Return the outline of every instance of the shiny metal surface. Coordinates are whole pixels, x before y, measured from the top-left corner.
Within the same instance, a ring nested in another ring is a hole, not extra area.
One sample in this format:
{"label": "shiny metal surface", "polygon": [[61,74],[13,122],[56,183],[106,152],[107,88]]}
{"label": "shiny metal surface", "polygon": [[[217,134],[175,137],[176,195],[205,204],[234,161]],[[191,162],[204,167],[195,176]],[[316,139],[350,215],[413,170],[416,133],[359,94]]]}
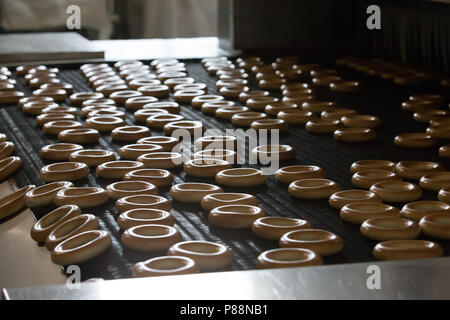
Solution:
{"label": "shiny metal surface", "polygon": [[[13,300],[30,299],[187,299],[245,299],[410,299],[450,299],[450,257],[431,259],[338,265],[302,268],[213,273],[179,276],[103,281],[82,284],[80,289],[69,289],[64,286],[35,287],[18,289],[4,289],[3,294],[4,298]],[[377,284],[373,281],[373,266],[379,266],[380,288],[369,289],[367,284]]]}
{"label": "shiny metal surface", "polygon": [[[53,263],[50,258],[50,252],[44,247],[40,247],[30,238],[30,230],[36,221],[30,209],[26,209],[17,215],[5,221],[0,224],[0,251],[2,255],[2,259],[0,259],[0,288],[11,287],[37,286],[42,285],[61,284],[65,283],[66,279],[60,267]],[[0,197],[6,196],[16,190],[16,186],[12,179],[0,184]]]}

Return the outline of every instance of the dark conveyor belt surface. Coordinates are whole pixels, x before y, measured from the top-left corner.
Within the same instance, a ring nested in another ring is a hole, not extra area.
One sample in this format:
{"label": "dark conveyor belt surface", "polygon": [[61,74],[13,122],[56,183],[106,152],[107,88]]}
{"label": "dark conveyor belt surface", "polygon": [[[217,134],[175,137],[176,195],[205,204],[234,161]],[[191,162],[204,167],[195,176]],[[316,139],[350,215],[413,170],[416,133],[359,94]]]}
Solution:
{"label": "dark conveyor belt surface", "polygon": [[[411,113],[400,110],[400,103],[413,93],[446,93],[437,87],[405,88],[395,87],[379,80],[375,80],[345,69],[337,69],[347,79],[362,80],[362,92],[355,94],[340,94],[331,92],[326,88],[317,88],[320,100],[336,100],[340,106],[353,108],[360,113],[377,115],[382,118],[382,126],[376,129],[377,140],[369,143],[342,143],[335,141],[330,134],[320,135],[308,133],[303,126],[291,126],[289,133],[281,135],[281,143],[294,146],[298,152],[296,161],[281,162],[281,166],[296,164],[314,164],[324,168],[328,178],[339,182],[345,190],[353,188],[349,168],[352,162],[362,159],[412,160],[440,161],[446,168],[450,168],[450,162],[438,156],[438,147],[420,150],[407,150],[394,146],[392,137],[401,132],[424,132],[426,125],[413,121]],[[301,200],[289,196],[286,184],[279,183],[271,176],[263,188],[223,188],[230,192],[245,192],[255,194],[260,201],[260,206],[271,215],[308,219],[317,228],[322,228],[338,234],[344,239],[345,248],[340,254],[324,258],[324,264],[363,262],[373,260],[371,252],[375,243],[362,236],[358,226],[341,221],[338,210],[331,208],[326,200],[314,201]],[[257,256],[265,250],[278,247],[278,243],[256,237],[248,230],[229,230],[209,225],[206,212],[199,205],[174,202],[172,212],[177,221],[175,226],[182,234],[185,240],[209,240],[225,244],[233,251],[233,262],[230,270],[243,270],[254,269]],[[30,184],[43,185],[38,173],[40,168],[45,164],[38,155],[42,146],[57,142],[55,137],[46,135],[37,127],[34,118],[26,116],[15,106],[0,108],[0,131],[5,133],[16,146],[16,153],[22,158],[23,166],[13,177],[19,186]],[[123,246],[120,242],[121,231],[115,221],[118,215],[112,200],[106,206],[83,210],[84,213],[92,213],[99,218],[100,228],[110,232],[113,240],[112,246],[105,253],[81,265],[83,280],[91,278],[113,279],[130,277],[133,264],[151,258],[153,254],[136,252]],[[203,121],[207,129],[217,129],[233,128],[230,123],[221,121],[183,104],[181,114],[187,119]],[[78,66],[61,66],[60,78],[74,86],[75,92],[92,90],[78,71]],[[216,93],[215,84],[216,78],[208,75],[199,61],[186,61],[189,76],[207,84],[210,93]],[[98,144],[88,147],[117,150],[123,145],[111,140],[110,134],[103,134]],[[76,182],[77,186],[87,185],[104,187],[114,181],[97,179],[93,170],[87,179]],[[187,176],[181,169],[173,171],[175,183],[186,181],[201,181],[214,183],[214,179],[200,179]],[[30,95],[32,90],[24,84],[23,78],[17,78],[19,89]],[[53,207],[34,209],[35,218],[40,218]],[[440,241],[446,255],[450,255],[450,241]],[[160,195],[170,198],[168,187],[160,189]],[[425,191],[423,199],[436,199],[436,195]],[[127,124],[133,124],[132,114],[128,112]],[[153,135],[161,135],[162,132],[153,131]]]}

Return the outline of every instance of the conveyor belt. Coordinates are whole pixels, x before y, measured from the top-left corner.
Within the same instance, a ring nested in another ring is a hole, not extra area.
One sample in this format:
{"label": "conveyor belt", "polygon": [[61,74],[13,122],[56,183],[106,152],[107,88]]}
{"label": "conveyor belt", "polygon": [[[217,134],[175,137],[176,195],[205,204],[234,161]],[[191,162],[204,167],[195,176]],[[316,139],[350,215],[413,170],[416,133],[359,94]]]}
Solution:
{"label": "conveyor belt", "polygon": [[[450,169],[450,161],[439,157],[437,147],[424,150],[407,150],[394,146],[392,137],[401,132],[424,132],[426,125],[413,120],[411,113],[400,110],[400,103],[413,93],[446,93],[433,84],[419,87],[402,88],[383,81],[370,78],[346,69],[338,69],[339,73],[348,79],[362,80],[362,92],[355,94],[342,94],[330,92],[327,88],[317,88],[320,100],[335,100],[343,107],[355,108],[359,113],[378,115],[384,120],[382,126],[376,129],[377,135],[376,141],[365,143],[343,143],[335,141],[330,134],[321,135],[308,133],[303,126],[291,126],[289,133],[281,135],[281,143],[294,146],[298,152],[296,161],[281,162],[282,166],[294,164],[314,164],[325,168],[327,177],[340,183],[344,189],[352,188],[349,168],[352,162],[362,159],[411,160],[439,161]],[[271,176],[265,186],[257,188],[223,188],[227,191],[252,193],[259,198],[261,207],[271,215],[303,218],[313,223],[314,227],[326,229],[336,233],[344,239],[345,247],[341,253],[323,259],[326,264],[372,261],[371,251],[376,242],[368,240],[360,234],[359,227],[340,220],[338,211],[330,207],[326,200],[314,201],[302,200],[290,197],[285,184],[279,183]],[[277,242],[262,239],[253,235],[250,230],[229,230],[209,225],[206,212],[199,205],[174,202],[172,212],[177,221],[175,226],[182,234],[184,239],[210,240],[226,244],[233,251],[233,262],[230,270],[240,270],[255,269],[254,261],[262,251],[278,247]],[[30,184],[43,185],[38,175],[39,169],[47,163],[40,160],[39,151],[42,146],[57,142],[56,137],[45,135],[35,123],[34,118],[26,116],[15,106],[0,108],[0,131],[6,133],[16,147],[16,154],[22,158],[23,166],[13,177],[19,186]],[[95,214],[99,219],[101,229],[110,231],[113,241],[112,246],[103,254],[80,265],[83,279],[96,278],[113,279],[130,277],[132,264],[156,256],[149,253],[140,253],[124,247],[120,242],[121,232],[115,220],[118,215],[112,200],[104,206],[85,210],[82,212]],[[202,113],[184,104],[180,113],[188,119],[201,120],[207,128],[232,128],[231,124]],[[61,69],[60,78],[72,84],[76,92],[92,90],[78,71],[78,66],[57,66]],[[207,84],[210,93],[216,93],[215,84],[216,78],[209,76],[198,61],[186,61],[189,76]],[[98,144],[89,147],[118,150],[122,145],[112,140],[108,133],[103,135]],[[77,186],[87,185],[104,187],[113,181],[97,179],[93,170],[87,179],[76,182]],[[193,181],[214,183],[213,179],[187,177],[181,169],[173,170],[174,182]],[[32,210],[38,219],[53,208],[49,207]],[[30,95],[31,91],[24,83],[22,78],[17,78],[19,89]],[[450,255],[450,241],[440,241],[446,255]],[[170,198],[168,187],[159,189],[161,195]],[[436,194],[424,192],[423,199],[436,199]],[[128,112],[127,124],[133,124],[132,115]]]}

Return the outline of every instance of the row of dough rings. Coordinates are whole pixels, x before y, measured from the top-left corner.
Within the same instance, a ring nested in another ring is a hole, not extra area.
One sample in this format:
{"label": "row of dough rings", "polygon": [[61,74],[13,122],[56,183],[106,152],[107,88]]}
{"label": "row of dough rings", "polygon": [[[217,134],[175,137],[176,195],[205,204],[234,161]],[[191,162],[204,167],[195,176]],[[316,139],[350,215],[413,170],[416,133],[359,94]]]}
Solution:
{"label": "row of dough rings", "polygon": [[71,95],[69,98],[71,104],[77,106],[81,106],[84,101],[89,100],[96,99],[100,99],[104,98],[104,95],[100,93],[88,92],[79,92]]}
{"label": "row of dough rings", "polygon": [[39,102],[54,103],[54,99],[50,97],[38,96],[28,96],[30,97],[25,97],[20,99],[17,103],[17,106],[22,110],[25,104],[29,103],[30,102]]}
{"label": "row of dough rings", "polygon": [[243,92],[239,94],[239,101],[245,103],[248,99],[252,98],[265,96],[269,96],[269,92],[264,90],[255,90],[251,91]]}
{"label": "row of dough rings", "polygon": [[194,159],[214,159],[227,161],[228,163],[233,164],[237,162],[238,158],[237,152],[233,151],[234,150],[218,149],[206,149],[204,150],[195,152],[193,156]]}
{"label": "row of dough rings", "polygon": [[31,190],[26,193],[25,198],[25,202],[27,206],[31,208],[40,206],[44,206],[50,204],[53,200],[56,195],[61,189],[74,186],[73,182],[67,181],[57,181],[59,182],[54,182],[42,185]]}
{"label": "row of dough rings", "polygon": [[192,136],[201,135],[207,130],[201,121],[180,120],[182,121],[175,121],[168,123],[164,126],[164,133],[167,135],[171,135],[175,131],[184,130],[181,132],[185,132]]}
{"label": "row of dough rings", "polygon": [[438,199],[445,202],[450,203],[450,187],[446,187],[442,189],[438,192]]}
{"label": "row of dough rings", "polygon": [[193,84],[195,81],[195,79],[191,77],[182,77],[178,78],[170,78],[164,81],[165,86],[166,84],[172,91],[177,85],[184,84]]}
{"label": "row of dough rings", "polygon": [[167,101],[165,102],[157,102],[149,103],[143,106],[144,109],[162,109],[168,111],[168,113],[172,113],[175,114],[180,113],[181,108],[180,107],[178,103],[174,102]]}
{"label": "row of dough rings", "polygon": [[336,107],[334,109],[326,110],[322,111],[320,115],[321,119],[330,119],[341,120],[343,116],[353,115],[356,114],[356,111],[352,109]]}
{"label": "row of dough rings", "polygon": [[301,104],[301,107],[303,111],[309,111],[315,113],[320,113],[324,111],[334,110],[337,106],[336,102],[330,101],[306,101]]}
{"label": "row of dough rings", "polygon": [[224,97],[217,95],[200,95],[202,96],[198,96],[192,99],[191,104],[194,108],[196,108],[200,109],[203,104],[206,103],[211,102],[215,102],[225,100]]}
{"label": "row of dough rings", "polygon": [[165,125],[171,122],[185,120],[184,116],[178,114],[160,113],[161,114],[157,114],[149,116],[146,121],[147,126],[157,129],[163,129]]}
{"label": "row of dough rings", "polygon": [[355,173],[359,171],[366,170],[385,170],[393,172],[397,171],[396,170],[396,163],[390,161],[382,160],[360,160],[353,163],[350,168],[351,173]]}
{"label": "row of dough rings", "polygon": [[146,144],[140,143],[142,144],[132,144],[126,145],[120,148],[118,152],[121,158],[131,160],[136,160],[140,155],[151,153],[158,152],[162,151],[162,147],[158,145],[150,144]]}
{"label": "row of dough rings", "polygon": [[302,110],[295,109],[291,110],[283,110],[279,112],[278,113],[276,118],[281,119],[291,124],[304,124],[315,118],[315,115],[311,112]]}
{"label": "row of dough rings", "polygon": [[142,108],[144,109],[137,110],[133,115],[135,121],[137,122],[146,123],[147,125],[147,121],[150,117],[154,115],[165,114],[169,114],[168,110],[163,109],[153,108]]}
{"label": "row of dough rings", "polygon": [[234,204],[230,205],[226,205],[217,207],[211,210],[208,215],[208,219],[211,224],[214,225],[226,228],[240,229],[247,228],[251,228],[254,221],[258,219],[267,215],[265,211],[259,207],[253,205]]}
{"label": "row of dough rings", "polygon": [[286,102],[280,101],[282,102],[274,102],[266,105],[264,109],[265,113],[272,116],[276,116],[280,111],[293,110],[302,110],[300,109],[299,109],[297,104],[293,103]]}
{"label": "row of dough rings", "polygon": [[450,185],[450,172],[446,171],[442,171],[444,172],[439,172],[428,174],[425,175],[420,178],[419,183],[422,189],[428,190],[431,191],[438,191],[443,188]]}
{"label": "row of dough rings", "polygon": [[73,181],[82,179],[86,178],[89,172],[89,167],[85,163],[77,162],[61,162],[48,165],[42,167],[39,173],[40,178],[46,182],[63,181]]}
{"label": "row of dough rings", "polygon": [[325,172],[321,167],[308,165],[294,165],[292,166],[282,167],[275,172],[275,180],[285,183],[290,183],[296,180],[311,178],[325,178]]}
{"label": "row of dough rings", "polygon": [[233,78],[231,79],[221,79],[217,81],[216,82],[216,86],[217,90],[219,90],[226,87],[243,86],[245,86],[248,84],[248,80],[240,78]]}
{"label": "row of dough rings", "polygon": [[117,117],[121,118],[125,120],[126,118],[125,112],[117,110],[108,110],[103,109],[101,110],[94,110],[87,114],[87,118],[97,117],[106,116],[110,116]]}
{"label": "row of dough rings", "polygon": [[8,157],[14,152],[15,148],[14,143],[13,143],[9,141],[3,141],[5,142],[0,142],[0,160],[4,159],[4,158]]}
{"label": "row of dough rings", "polygon": [[138,225],[125,230],[121,237],[121,240],[124,245],[135,250],[144,251],[162,251],[167,250],[176,243],[182,241],[182,237],[179,231],[172,226],[156,224],[147,224],[143,225]]}
{"label": "row of dough rings", "polygon": [[322,256],[335,254],[343,250],[344,243],[341,237],[329,231],[318,229],[301,229],[295,230],[283,234],[279,241],[280,248],[299,248],[312,250],[316,253]]}
{"label": "row of dough rings", "polygon": [[215,114],[216,110],[226,107],[234,106],[237,104],[236,103],[232,101],[223,100],[221,101],[220,101],[204,103],[201,108],[202,113],[209,114]]}
{"label": "row of dough rings", "polygon": [[399,217],[400,213],[399,209],[393,206],[381,203],[382,202],[355,202],[344,205],[341,209],[340,212],[340,217],[345,221],[356,224],[361,224],[366,220],[371,218],[386,217]]}
{"label": "row of dough rings", "polygon": [[40,114],[40,115],[36,117],[36,123],[40,126],[42,126],[48,122],[55,121],[66,120],[75,121],[76,119],[74,115],[66,113],[46,113],[44,114]]}
{"label": "row of dough rings", "polygon": [[259,161],[266,161],[275,157],[277,157],[279,161],[290,160],[295,158],[296,152],[295,148],[288,145],[260,145],[262,146],[255,147],[252,151],[252,155],[256,157]]}
{"label": "row of dough rings", "polygon": [[19,91],[16,91],[10,90],[8,91],[0,91],[0,105],[10,104],[14,104],[18,102],[19,100],[25,96],[23,92]]}
{"label": "row of dough rings", "polygon": [[381,123],[381,121],[379,117],[370,115],[360,114],[349,114],[342,116],[340,119],[343,125],[347,127],[364,128],[368,128],[372,129],[378,127]]}
{"label": "row of dough rings", "polygon": [[59,106],[57,107],[53,106],[49,106],[41,111],[43,112],[41,113],[54,113],[71,114],[75,116],[79,115],[78,114],[78,109],[74,108],[76,107]]}
{"label": "row of dough rings", "polygon": [[128,82],[128,88],[134,90],[136,90],[143,86],[160,85],[162,84],[160,80],[156,79],[144,78],[136,78],[138,79],[133,79]]}
{"label": "row of dough rings", "polygon": [[105,162],[116,161],[116,156],[114,152],[108,150],[92,149],[83,149],[81,150],[75,151],[70,154],[68,160],[74,162],[81,162],[86,164],[90,167],[95,167]]}
{"label": "row of dough rings", "polygon": [[99,105],[103,105],[116,106],[116,104],[114,100],[107,98],[96,98],[94,99],[89,99],[82,102],[81,107],[92,106]]}
{"label": "row of dough rings", "polygon": [[125,107],[128,109],[133,110],[137,110],[141,109],[146,105],[150,103],[158,102],[158,98],[150,96],[137,96],[139,97],[134,97],[130,98],[125,101]]}
{"label": "row of dough rings", "polygon": [[110,233],[106,231],[95,230],[91,230],[76,235],[58,244],[53,250],[51,256],[53,262],[60,265],[68,265],[77,264],[83,262],[99,255],[108,249],[112,241]]}
{"label": "row of dough rings", "polygon": [[137,143],[152,144],[158,145],[162,147],[162,151],[171,151],[179,143],[179,139],[175,137],[161,136],[151,136],[143,138],[137,140]]}
{"label": "row of dough rings", "polygon": [[342,125],[340,121],[339,120],[327,119],[312,119],[308,121],[307,120],[305,127],[306,130],[313,133],[330,133],[334,132],[339,129]]}
{"label": "row of dough rings", "polygon": [[409,182],[399,181],[381,181],[371,186],[369,190],[376,194],[384,200],[382,201],[391,202],[408,202],[417,200],[421,197],[423,192],[420,187],[414,184]]}
{"label": "row of dough rings", "polygon": [[75,129],[82,128],[83,126],[80,122],[76,121],[68,120],[59,120],[55,121],[52,121],[48,122],[43,125],[43,129],[44,133],[53,135],[57,135],[62,131],[70,129]]}
{"label": "row of dough rings", "polygon": [[238,106],[228,106],[230,107],[226,107],[218,108],[215,112],[215,116],[222,119],[231,120],[234,115],[237,114],[247,112],[250,110],[248,107]]}
{"label": "row of dough rings", "polygon": [[329,199],[329,203],[333,208],[340,209],[344,206],[351,203],[360,202],[380,202],[383,200],[378,195],[372,192],[364,190],[355,189],[351,190],[346,190],[338,191],[332,194]]}
{"label": "row of dough rings", "polygon": [[249,91],[249,87],[245,86],[237,85],[233,86],[225,86],[221,88],[220,88],[219,92],[223,97],[228,98],[236,99],[239,97],[240,93]]}
{"label": "row of dough rings", "polygon": [[288,131],[289,127],[288,123],[281,119],[260,119],[262,120],[257,120],[252,122],[250,127],[253,129],[258,130],[265,129],[269,131],[273,130],[277,130],[280,132],[284,132]]}
{"label": "row of dough rings", "polygon": [[137,92],[141,95],[154,97],[161,98],[168,96],[170,93],[170,89],[167,85],[159,84],[152,84],[150,85],[142,86],[137,89]]}
{"label": "row of dough rings", "polygon": [[127,85],[120,80],[118,81],[107,81],[109,82],[104,81],[102,85],[99,85],[96,89],[96,91],[102,94],[107,97],[111,97],[112,94],[117,92],[126,90],[128,89]]}
{"label": "row of dough rings", "polygon": [[96,168],[96,172],[99,177],[113,179],[122,179],[126,173],[138,169],[144,168],[144,163],[137,161],[132,161],[122,160],[120,161],[115,161],[105,162],[101,164]]}
{"label": "row of dough rings", "polygon": [[394,240],[401,240],[414,239],[418,237],[421,231],[421,229],[417,222],[410,220],[398,217],[377,217],[375,218],[371,218],[363,222],[360,227],[361,233],[366,237],[370,239],[379,241]]}
{"label": "row of dough rings", "polygon": [[450,115],[450,112],[446,110],[428,110],[424,111],[418,111],[413,114],[414,121],[415,120],[419,122],[423,122],[428,123],[433,120],[439,121],[444,119],[448,119]]}
{"label": "row of dough rings", "polygon": [[33,116],[37,116],[43,113],[42,111],[47,108],[49,107],[53,107],[57,108],[60,106],[54,102],[38,101],[32,101],[24,104],[22,108],[22,112],[25,114]]}
{"label": "row of dough rings", "polygon": [[204,95],[207,93],[203,90],[195,89],[182,89],[176,91],[173,96],[175,101],[181,103],[191,103],[192,101],[195,97]]}
{"label": "row of dough rings", "polygon": [[143,95],[143,93],[138,91],[132,90],[121,90],[123,91],[118,91],[111,94],[110,97],[113,100],[119,105],[125,105],[126,100],[130,99],[128,98],[138,97]]}
{"label": "row of dough rings", "polygon": [[446,171],[442,164],[434,162],[424,161],[401,161],[396,164],[396,172],[401,176],[408,179],[419,179],[423,176],[427,174],[431,174],[432,173]]}
{"label": "row of dough rings", "polygon": [[222,193],[223,189],[215,185],[204,183],[197,183],[191,182],[193,183],[180,183],[172,186],[170,190],[170,194],[173,199],[180,202],[196,203],[200,203],[203,198],[204,197],[209,194],[218,193]]}
{"label": "row of dough rings", "polygon": [[25,200],[25,196],[27,192],[35,188],[35,185],[28,185],[21,188],[1,198],[0,199],[0,219],[4,219],[17,212],[26,206]]}
{"label": "row of dough rings", "polygon": [[265,251],[258,256],[256,264],[256,267],[260,269],[277,268],[289,268],[293,267],[316,266],[323,264],[322,258],[312,250],[299,248],[278,248]]}
{"label": "row of dough rings", "polygon": [[212,193],[207,195],[203,197],[201,201],[201,205],[204,210],[208,212],[218,207],[228,205],[243,205],[258,206],[258,199],[254,196],[249,194],[241,193],[230,193],[220,192],[218,193]]}
{"label": "row of dough rings", "polygon": [[428,258],[435,257],[439,257],[443,255],[443,251],[442,247],[438,244],[430,241],[422,240],[389,240],[378,243],[374,248],[373,253],[374,257],[378,260],[409,259]]}
{"label": "row of dough rings", "polygon": [[173,86],[173,91],[175,92],[179,90],[201,90],[205,92],[205,93],[208,92],[208,88],[206,84],[202,83],[187,83],[183,84],[177,84],[174,88]]}
{"label": "row of dough rings", "polygon": [[94,111],[98,111],[102,110],[109,111],[116,111],[119,109],[116,107],[117,106],[105,104],[107,105],[100,104],[97,104],[93,105],[88,105],[84,107],[81,109],[81,113],[83,117],[88,117],[89,114]]}
{"label": "row of dough rings", "polygon": [[293,218],[283,217],[272,217],[268,216],[259,218],[253,222],[252,227],[252,233],[262,238],[273,240],[279,240],[282,236],[288,232],[296,230],[305,229],[312,229],[312,224],[305,220]]}
{"label": "row of dough rings", "polygon": [[127,196],[144,194],[157,195],[158,193],[158,188],[154,185],[148,182],[144,181],[119,181],[108,185],[105,190],[110,198],[116,200]]}
{"label": "row of dough rings", "polygon": [[374,184],[381,181],[390,180],[401,180],[402,178],[392,171],[384,170],[370,169],[372,170],[362,170],[358,171],[353,174],[351,179],[353,185],[359,188],[368,189]]}
{"label": "row of dough rings", "polygon": [[47,238],[50,233],[58,226],[74,217],[81,215],[81,210],[78,206],[74,205],[66,205],[57,208],[49,212],[40,219],[35,223],[31,230],[31,237],[34,241],[39,242],[44,242]]}
{"label": "row of dough rings", "polygon": [[190,258],[195,261],[196,265],[202,270],[208,271],[209,270],[215,270],[224,268],[232,263],[232,252],[224,245],[212,242],[204,241],[182,241],[184,242],[179,242],[170,247],[167,253],[170,256],[182,256]]}
{"label": "row of dough rings", "polygon": [[266,107],[270,104],[276,103],[279,102],[279,99],[271,96],[261,95],[262,96],[257,96],[249,97],[246,101],[246,106],[251,109],[260,111],[261,110],[265,110]]}
{"label": "row of dough rings", "polygon": [[438,141],[437,139],[428,134],[422,133],[402,133],[404,134],[397,135],[394,139],[395,145],[406,148],[427,148],[432,147],[436,145]]}
{"label": "row of dough rings", "polygon": [[10,156],[0,160],[0,181],[4,180],[18,170],[22,163],[21,159],[18,157],[14,156]]}
{"label": "row of dough rings", "polygon": [[347,142],[363,142],[375,140],[376,136],[376,134],[374,130],[367,128],[360,128],[353,127],[349,128],[344,128],[335,130],[333,134],[334,139],[338,141]]}
{"label": "row of dough rings", "polygon": [[76,151],[82,150],[84,149],[81,145],[69,143],[57,143],[48,145],[42,147],[39,153],[41,158],[46,160],[61,161],[61,160],[66,161],[69,159],[70,154]]}
{"label": "row of dough rings", "polygon": [[260,170],[252,168],[233,168],[227,169],[221,171],[216,174],[215,179],[216,182],[221,185],[231,187],[250,187],[259,186],[265,184],[267,179],[267,175],[266,175]]}
{"label": "row of dough rings", "polygon": [[183,169],[186,174],[191,176],[200,177],[213,177],[219,172],[223,170],[232,168],[232,164],[224,160],[217,159],[213,158],[202,158],[198,159],[194,158],[194,159],[189,160],[183,164]]}
{"label": "row of dough rings", "polygon": [[143,194],[138,194],[140,195],[135,195],[123,197],[117,200],[115,204],[116,210],[120,213],[130,210],[134,209],[149,208],[153,208],[168,211],[170,211],[171,207],[171,202],[167,199],[163,197],[157,195]]}
{"label": "row of dough rings", "polygon": [[180,256],[160,256],[162,257],[157,257],[141,262],[136,263],[133,267],[133,277],[167,276],[165,275],[179,275],[192,274],[200,272],[199,268],[191,258]]}
{"label": "row of dough rings", "polygon": [[430,135],[434,138],[443,139],[450,139],[450,126],[437,126],[435,127],[428,127],[426,130],[426,134]]}
{"label": "row of dough rings", "polygon": [[111,131],[116,128],[119,127],[123,126],[125,123],[124,119],[118,117],[112,116],[100,116],[96,117],[92,117],[87,119],[85,123],[86,127],[95,129],[101,132],[106,132]]}
{"label": "row of dough rings", "polygon": [[224,149],[235,150],[237,147],[237,143],[238,141],[236,136],[224,135],[223,136],[219,135],[212,135],[210,136],[205,136],[198,138],[195,142],[195,146],[200,149]]}
{"label": "row of dough rings", "polygon": [[423,217],[430,214],[443,213],[450,213],[450,205],[444,202],[440,201],[414,201],[416,202],[411,202],[404,205],[401,210],[401,213],[403,217],[419,222]]}
{"label": "row of dough rings", "polygon": [[235,113],[231,118],[231,123],[236,126],[248,127],[252,126],[251,125],[254,121],[264,119],[268,117],[265,113],[256,112],[252,112],[248,111],[249,112],[245,112]]}
{"label": "row of dough rings", "polygon": [[434,237],[444,239],[450,239],[450,222],[448,213],[436,213],[434,214],[430,214],[425,216],[420,220],[419,224],[424,234]]}
{"label": "row of dough rings", "polygon": [[173,226],[175,223],[175,219],[172,214],[166,211],[160,209],[150,208],[141,208],[137,209],[132,209],[121,213],[117,219],[117,223],[122,230],[126,230],[132,227],[143,225],[153,224],[162,225]]}
{"label": "row of dough rings", "polygon": [[127,173],[125,175],[123,178],[124,181],[145,181],[150,183],[158,187],[166,186],[171,184],[173,180],[173,176],[171,172],[167,170],[161,169],[137,169],[139,170],[134,170]]}
{"label": "row of dough rings", "polygon": [[53,199],[53,203],[58,206],[67,205],[76,205],[82,208],[96,207],[101,205],[105,203],[108,199],[107,192],[103,188],[97,187],[66,187],[59,190],[56,194]]}
{"label": "row of dough rings", "polygon": [[60,142],[70,143],[83,144],[88,144],[93,143],[98,141],[100,137],[100,133],[98,130],[91,128],[80,128],[76,129],[69,129],[59,132],[57,137]]}
{"label": "row of dough rings", "polygon": [[178,167],[182,165],[184,161],[183,155],[179,153],[175,152],[156,152],[144,154],[138,157],[137,161],[141,162],[147,168],[169,169]]}
{"label": "row of dough rings", "polygon": [[45,240],[45,246],[47,249],[52,251],[57,245],[70,238],[76,235],[87,231],[94,230],[98,229],[98,221],[97,217],[91,214],[81,214],[67,220],[56,227],[50,232]]}
{"label": "row of dough rings", "polygon": [[308,178],[294,181],[289,185],[288,190],[289,194],[292,196],[303,199],[326,199],[330,197],[333,193],[340,191],[341,188],[339,184],[331,180],[326,179],[322,178]]}
{"label": "row of dough rings", "polygon": [[[60,102],[64,101],[67,97],[67,92],[65,91],[66,90],[54,88],[56,89],[50,88],[46,88],[48,89],[39,89],[32,92],[33,96],[47,96],[53,98],[56,102]],[[19,95],[19,97],[23,97],[23,95]],[[0,101],[2,96],[0,94]],[[15,92],[13,91],[7,91],[10,92]]]}

